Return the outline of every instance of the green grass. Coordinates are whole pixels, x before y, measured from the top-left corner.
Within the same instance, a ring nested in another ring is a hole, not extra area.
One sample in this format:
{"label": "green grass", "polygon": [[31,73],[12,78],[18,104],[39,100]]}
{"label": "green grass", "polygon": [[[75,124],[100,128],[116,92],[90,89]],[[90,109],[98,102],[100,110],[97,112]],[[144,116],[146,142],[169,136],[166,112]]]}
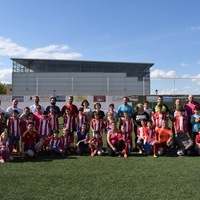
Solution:
{"label": "green grass", "polygon": [[76,199],[137,199],[180,199],[199,199],[199,183],[200,177],[199,168],[199,157],[162,157],[156,158],[136,155],[135,154],[127,159],[116,157],[112,157],[104,156],[100,157],[80,156],[72,155],[68,157],[57,156],[51,159],[47,157],[43,157],[40,159],[29,159],[22,163],[18,157],[12,163],[0,164],[0,178],[1,182],[0,187],[1,199]]}
{"label": "green grass", "polygon": [[[177,200],[195,200],[200,198],[199,188],[200,172],[200,157],[161,157],[157,158],[142,156],[134,153],[127,159],[116,157],[109,157],[105,154],[101,157],[80,156],[74,155],[67,157],[58,156],[51,158],[48,156],[42,156],[41,158],[27,159],[23,162],[16,156],[13,162],[8,162],[4,164],[0,164],[0,200],[8,199],[10,200],[27,199],[46,199],[89,200],[114,200],[116,199],[137,200],[161,199],[166,200],[170,199]],[[104,136],[104,145],[106,143]]]}

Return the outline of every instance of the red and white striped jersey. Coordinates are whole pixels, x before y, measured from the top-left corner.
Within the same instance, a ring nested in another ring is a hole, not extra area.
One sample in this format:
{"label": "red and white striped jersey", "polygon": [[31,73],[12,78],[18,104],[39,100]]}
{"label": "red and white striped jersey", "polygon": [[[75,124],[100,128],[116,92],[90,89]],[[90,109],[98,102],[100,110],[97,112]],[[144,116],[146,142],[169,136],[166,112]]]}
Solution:
{"label": "red and white striped jersey", "polygon": [[17,119],[15,119],[12,117],[10,117],[8,123],[8,132],[10,136],[20,136],[20,127],[19,124],[20,126],[20,121],[17,117]]}

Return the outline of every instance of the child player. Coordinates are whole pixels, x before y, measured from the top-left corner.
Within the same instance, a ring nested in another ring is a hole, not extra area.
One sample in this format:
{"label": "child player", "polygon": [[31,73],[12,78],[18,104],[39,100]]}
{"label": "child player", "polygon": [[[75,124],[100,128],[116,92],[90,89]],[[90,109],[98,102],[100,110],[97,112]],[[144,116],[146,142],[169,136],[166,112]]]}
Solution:
{"label": "child player", "polygon": [[103,119],[100,119],[99,113],[96,113],[95,111],[94,115],[94,119],[91,120],[90,124],[90,128],[93,134],[94,137],[94,131],[99,131],[100,133],[100,137],[102,137],[104,128],[104,123]]}
{"label": "child player", "polygon": [[195,142],[195,148],[198,154],[200,155],[200,127],[198,130],[198,135],[196,135]]}
{"label": "child player", "polygon": [[96,155],[97,155],[101,156],[103,151],[102,152],[102,147],[103,143],[102,138],[100,136],[100,132],[98,131],[94,131],[94,137],[93,137],[88,141],[91,152],[91,156],[94,157]]}
{"label": "child player", "polygon": [[144,149],[147,155],[150,155],[152,153],[155,140],[155,129],[153,125],[153,123],[151,119],[150,118],[147,122],[147,128],[146,143],[144,145]]}
{"label": "child player", "polygon": [[50,153],[53,157],[54,154],[62,154],[63,152],[61,146],[61,140],[58,135],[59,133],[59,131],[57,130],[53,130],[53,134],[50,139],[49,142],[49,147]]}
{"label": "child player", "polygon": [[160,128],[162,125],[162,120],[165,120],[166,118],[166,113],[162,112],[162,105],[158,105],[157,107],[158,111],[154,113],[153,113],[152,117],[153,125],[158,128]]}
{"label": "child player", "polygon": [[130,144],[132,148],[132,138],[133,126],[133,122],[128,112],[126,111],[124,111],[124,117],[120,119],[120,124],[119,128],[121,129],[122,124],[123,125],[125,129],[125,131],[128,135],[129,133],[130,139]]}
{"label": "child player", "polygon": [[144,150],[144,144],[146,144],[147,134],[148,134],[147,121],[146,119],[142,119],[141,121],[141,125],[143,126],[137,128],[137,137],[138,137],[137,141],[137,145],[139,149],[139,153],[141,154]]}
{"label": "child player", "polygon": [[20,125],[19,112],[16,110],[14,110],[11,117],[8,120],[8,133],[10,141],[11,148],[11,152],[9,153],[12,153],[12,151],[16,153],[18,152],[19,154],[19,149],[20,133]]}
{"label": "child player", "polygon": [[161,128],[157,128],[155,131],[156,135],[155,137],[156,139],[155,138],[154,151],[154,157],[157,157],[157,155],[162,155],[164,151],[165,148],[171,146],[172,144],[173,134],[171,129],[169,128],[168,127],[168,121],[166,120],[162,120],[162,126]]}
{"label": "child player", "polygon": [[177,136],[177,133],[181,131],[185,134],[189,133],[188,132],[188,118],[183,114],[184,110],[182,108],[178,108],[176,111],[176,114],[174,118],[174,124],[173,122],[175,132],[175,136]]}
{"label": "child player", "polygon": [[86,114],[84,112],[84,108],[82,107],[80,107],[78,111],[77,120],[77,130],[80,130],[83,123],[86,123],[88,126],[88,122]]}
{"label": "child player", "polygon": [[61,143],[63,154],[70,154],[70,151],[73,147],[73,142],[69,133],[69,129],[68,128],[64,128],[63,131],[61,138],[60,136],[61,142]]}
{"label": "child player", "polygon": [[121,125],[121,132],[118,133],[118,140],[124,141],[123,142],[124,149],[122,150],[122,154],[124,154],[124,158],[127,158],[128,156],[129,153],[130,155],[131,143],[131,137],[130,133],[126,132],[126,129],[124,125]]}
{"label": "child player", "polygon": [[8,136],[9,135],[5,132],[3,132],[0,136],[0,163],[4,163],[4,162],[13,160],[13,158],[10,154],[10,142]]}

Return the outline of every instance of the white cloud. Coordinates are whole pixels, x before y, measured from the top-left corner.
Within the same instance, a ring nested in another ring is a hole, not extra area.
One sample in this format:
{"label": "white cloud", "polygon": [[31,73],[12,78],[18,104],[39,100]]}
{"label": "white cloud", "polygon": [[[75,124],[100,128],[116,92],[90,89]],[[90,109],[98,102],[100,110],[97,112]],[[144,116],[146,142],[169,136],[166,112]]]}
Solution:
{"label": "white cloud", "polygon": [[[25,47],[18,45],[20,44],[15,43],[8,38],[0,37],[0,56],[15,57],[27,58],[44,59],[60,59],[65,60],[76,59],[82,57],[82,54],[77,52],[69,52],[69,46],[65,44],[63,45],[50,45],[33,49],[29,49]],[[4,69],[0,69],[0,82],[7,83],[11,83],[12,75],[12,69]],[[4,66],[4,63],[0,63],[1,68]]]}
{"label": "white cloud", "polygon": [[175,78],[176,76],[176,72],[172,70],[167,71],[163,70],[155,69],[157,70],[155,70],[150,73],[150,77],[155,79],[164,78]]}
{"label": "white cloud", "polygon": [[0,69],[0,82],[4,83],[8,83],[6,84],[11,83],[11,79],[12,69]]}
{"label": "white cloud", "polygon": [[189,65],[186,63],[181,63],[181,66],[186,67]]}
{"label": "white cloud", "polygon": [[194,30],[200,30],[200,26],[195,26],[197,27],[191,27],[191,31],[192,30],[196,31]]}
{"label": "white cloud", "polygon": [[0,56],[7,56],[11,57],[15,56],[25,58],[32,58],[51,59],[74,59],[82,57],[82,55],[81,53],[73,52],[67,52],[68,49],[69,51],[69,46],[67,45],[50,45],[34,49],[29,49],[25,47],[19,45],[11,41],[10,39],[6,38],[0,37]]}

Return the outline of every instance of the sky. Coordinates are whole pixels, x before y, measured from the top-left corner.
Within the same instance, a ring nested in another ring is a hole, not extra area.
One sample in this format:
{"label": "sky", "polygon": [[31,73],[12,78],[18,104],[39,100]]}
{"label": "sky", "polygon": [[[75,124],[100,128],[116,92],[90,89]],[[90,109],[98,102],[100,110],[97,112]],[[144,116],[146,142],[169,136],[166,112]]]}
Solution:
{"label": "sky", "polygon": [[105,61],[155,63],[151,69],[151,94],[155,94],[156,89],[159,94],[200,94],[200,11],[200,0],[41,0],[19,0],[15,1],[11,0],[0,0],[0,82],[5,83],[12,83],[12,60],[9,58],[26,58],[76,60]]}

